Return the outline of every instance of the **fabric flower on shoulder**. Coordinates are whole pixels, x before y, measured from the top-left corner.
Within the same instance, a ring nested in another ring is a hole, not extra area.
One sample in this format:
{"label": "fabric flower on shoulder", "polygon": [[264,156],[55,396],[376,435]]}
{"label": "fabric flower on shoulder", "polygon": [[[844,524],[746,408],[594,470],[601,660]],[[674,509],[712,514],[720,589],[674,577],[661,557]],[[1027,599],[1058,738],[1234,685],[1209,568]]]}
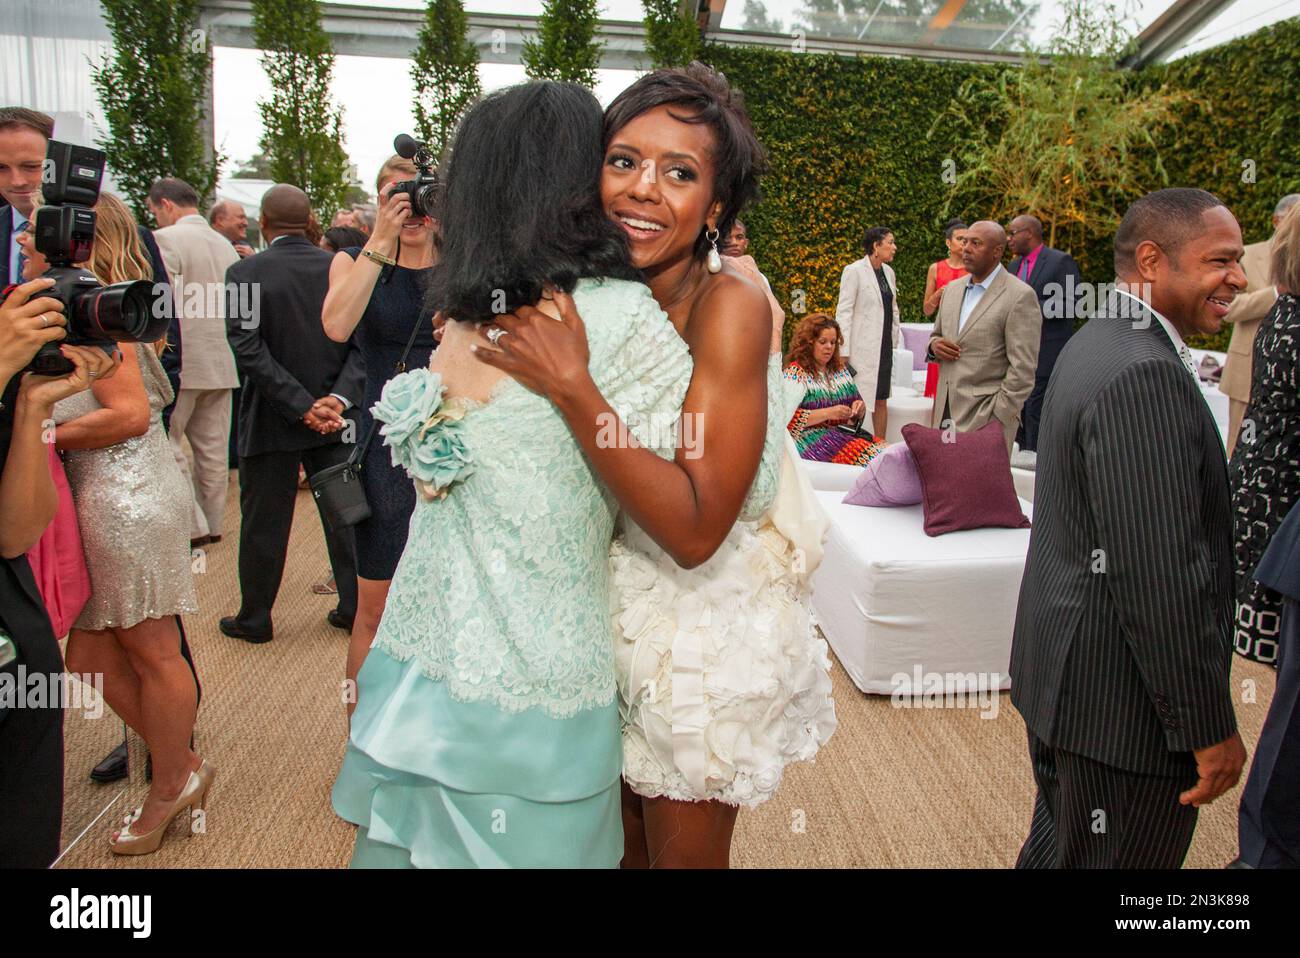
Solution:
{"label": "fabric flower on shoulder", "polygon": [[415,481],[417,489],[426,500],[444,496],[451,485],[472,473],[473,468],[461,435],[465,406],[458,401],[442,403],[445,388],[440,376],[426,369],[416,369],[395,377],[385,385],[379,402],[372,409],[373,416],[381,422],[380,432],[390,449],[393,465],[403,468]]}
{"label": "fabric flower on shoulder", "polygon": [[372,415],[383,424],[378,431],[392,451],[394,466],[406,466],[405,459],[399,460],[405,453],[404,447],[440,405],[445,389],[439,375],[424,367],[397,375],[388,381],[383,388],[380,401],[371,408]]}

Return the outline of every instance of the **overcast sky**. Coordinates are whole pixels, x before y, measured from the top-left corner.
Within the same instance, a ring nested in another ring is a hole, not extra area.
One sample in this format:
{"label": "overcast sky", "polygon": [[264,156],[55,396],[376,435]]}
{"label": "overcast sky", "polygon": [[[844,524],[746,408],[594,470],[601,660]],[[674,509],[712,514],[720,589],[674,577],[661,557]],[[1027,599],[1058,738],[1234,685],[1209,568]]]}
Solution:
{"label": "overcast sky", "polygon": [[[371,184],[380,164],[391,154],[392,139],[399,132],[413,132],[412,95],[408,60],[339,56],[334,67],[333,93],[342,110],[346,149],[364,183]],[[257,51],[218,47],[214,57],[215,130],[219,147],[230,157],[227,174],[256,151],[262,130],[256,104],[271,92]],[[1205,47],[1300,11],[1300,0],[1239,0],[1206,27],[1191,49]],[[525,73],[520,65],[481,64],[480,73],[485,91],[523,81]],[[466,8],[475,12],[538,13],[541,0],[468,0]],[[635,78],[633,71],[605,70],[600,72],[595,93],[604,105]],[[640,0],[603,0],[600,14],[610,20],[639,20],[643,14]],[[1031,32],[1037,41],[1047,36],[1059,15],[1059,0],[1042,0]],[[1136,30],[1146,27],[1173,0],[1132,0]],[[788,25],[804,0],[764,0],[769,13]],[[742,25],[744,0],[728,0],[722,26],[736,29]],[[386,0],[383,6],[421,9],[424,0]]]}

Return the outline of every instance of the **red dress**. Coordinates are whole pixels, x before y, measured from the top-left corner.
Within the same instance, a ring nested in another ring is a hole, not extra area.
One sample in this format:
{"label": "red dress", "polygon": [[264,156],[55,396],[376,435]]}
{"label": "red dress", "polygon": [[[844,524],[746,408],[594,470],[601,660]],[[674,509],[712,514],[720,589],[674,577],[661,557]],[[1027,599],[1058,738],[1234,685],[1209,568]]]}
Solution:
{"label": "red dress", "polygon": [[[945,260],[936,262],[936,291],[940,289],[946,284],[968,274],[964,267],[953,267]],[[927,364],[927,374],[924,394],[925,398],[935,398],[937,394],[937,385],[939,370],[938,363],[931,362]]]}

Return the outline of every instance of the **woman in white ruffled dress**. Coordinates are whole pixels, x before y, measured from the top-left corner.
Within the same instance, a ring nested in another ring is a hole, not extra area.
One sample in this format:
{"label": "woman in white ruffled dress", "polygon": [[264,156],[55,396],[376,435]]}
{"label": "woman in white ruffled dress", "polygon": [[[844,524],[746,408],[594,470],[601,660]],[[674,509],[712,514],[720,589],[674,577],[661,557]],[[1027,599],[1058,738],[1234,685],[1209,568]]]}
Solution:
{"label": "woman in white ruffled dress", "polygon": [[781,384],[780,311],[737,261],[722,262],[716,243],[755,194],[764,159],[738,94],[709,68],[696,64],[684,70],[656,70],[628,88],[606,111],[606,161],[601,194],[607,212],[628,234],[633,260],[693,355],[694,373],[678,424],[673,461],[611,438],[613,410],[585,379],[585,334],[571,302],[559,296],[560,324],[526,309],[501,320],[495,351],[481,356],[555,402],[598,474],[624,507],[623,534],[611,553],[611,595],[624,744],[624,867],[726,867],[738,808],[755,806],[774,795],[787,764],[812,758],[835,729],[827,648],[810,621],[808,579],[819,558],[826,521],[796,465],[784,426],[791,412]]}

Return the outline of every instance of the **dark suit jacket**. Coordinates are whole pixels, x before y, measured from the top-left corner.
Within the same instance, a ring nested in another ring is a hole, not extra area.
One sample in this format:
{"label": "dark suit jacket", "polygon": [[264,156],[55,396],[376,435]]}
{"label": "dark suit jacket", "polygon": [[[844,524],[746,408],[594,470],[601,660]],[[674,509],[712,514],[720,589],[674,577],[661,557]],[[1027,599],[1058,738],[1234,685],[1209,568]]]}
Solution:
{"label": "dark suit jacket", "polygon": [[[167,333],[167,347],[160,359],[174,393],[179,391],[182,346],[179,311],[174,310]],[[163,283],[170,289],[170,278],[160,251],[151,231],[137,224],[137,232],[151,262],[155,283]],[[171,294],[167,290],[168,302]]]}
{"label": "dark suit jacket", "polygon": [[[303,237],[284,236],[262,252],[232,264],[227,271],[227,336],[244,380],[239,412],[239,456],[245,457],[267,452],[300,450],[340,441],[343,431],[322,437],[300,421],[317,399],[335,392],[354,405],[363,400],[364,368],[356,342],[334,343],[324,333],[321,317],[332,256]],[[241,301],[258,307],[252,316],[241,316]]]}
{"label": "dark suit jacket", "polygon": [[[1032,271],[1026,281],[1033,288],[1043,312],[1043,319],[1037,373],[1037,378],[1044,379],[1049,377],[1062,349],[1073,333],[1076,318],[1080,315],[1078,306],[1082,293],[1082,276],[1076,261],[1065,252],[1043,245],[1040,249]],[[1007,268],[1013,276],[1019,277],[1022,257],[1015,257]]]}
{"label": "dark suit jacket", "polygon": [[1199,389],[1158,322],[1138,306],[1125,319],[1113,298],[1064,348],[1047,391],[1039,444],[1033,528],[1017,611],[1011,660],[1012,700],[1035,735],[1049,745],[1131,771],[1166,775],[1185,774],[1193,765],[1192,751],[1228,739],[1237,727],[1229,687],[1234,607],[1231,499],[1219,432]]}
{"label": "dark suit jacket", "polygon": [[1293,505],[1271,540],[1254,573],[1254,579],[1296,602],[1300,602],[1300,505]]}
{"label": "dark suit jacket", "polygon": [[12,237],[12,217],[10,204],[0,201],[0,290],[11,284],[21,283],[21,277],[10,276],[10,244]]}

